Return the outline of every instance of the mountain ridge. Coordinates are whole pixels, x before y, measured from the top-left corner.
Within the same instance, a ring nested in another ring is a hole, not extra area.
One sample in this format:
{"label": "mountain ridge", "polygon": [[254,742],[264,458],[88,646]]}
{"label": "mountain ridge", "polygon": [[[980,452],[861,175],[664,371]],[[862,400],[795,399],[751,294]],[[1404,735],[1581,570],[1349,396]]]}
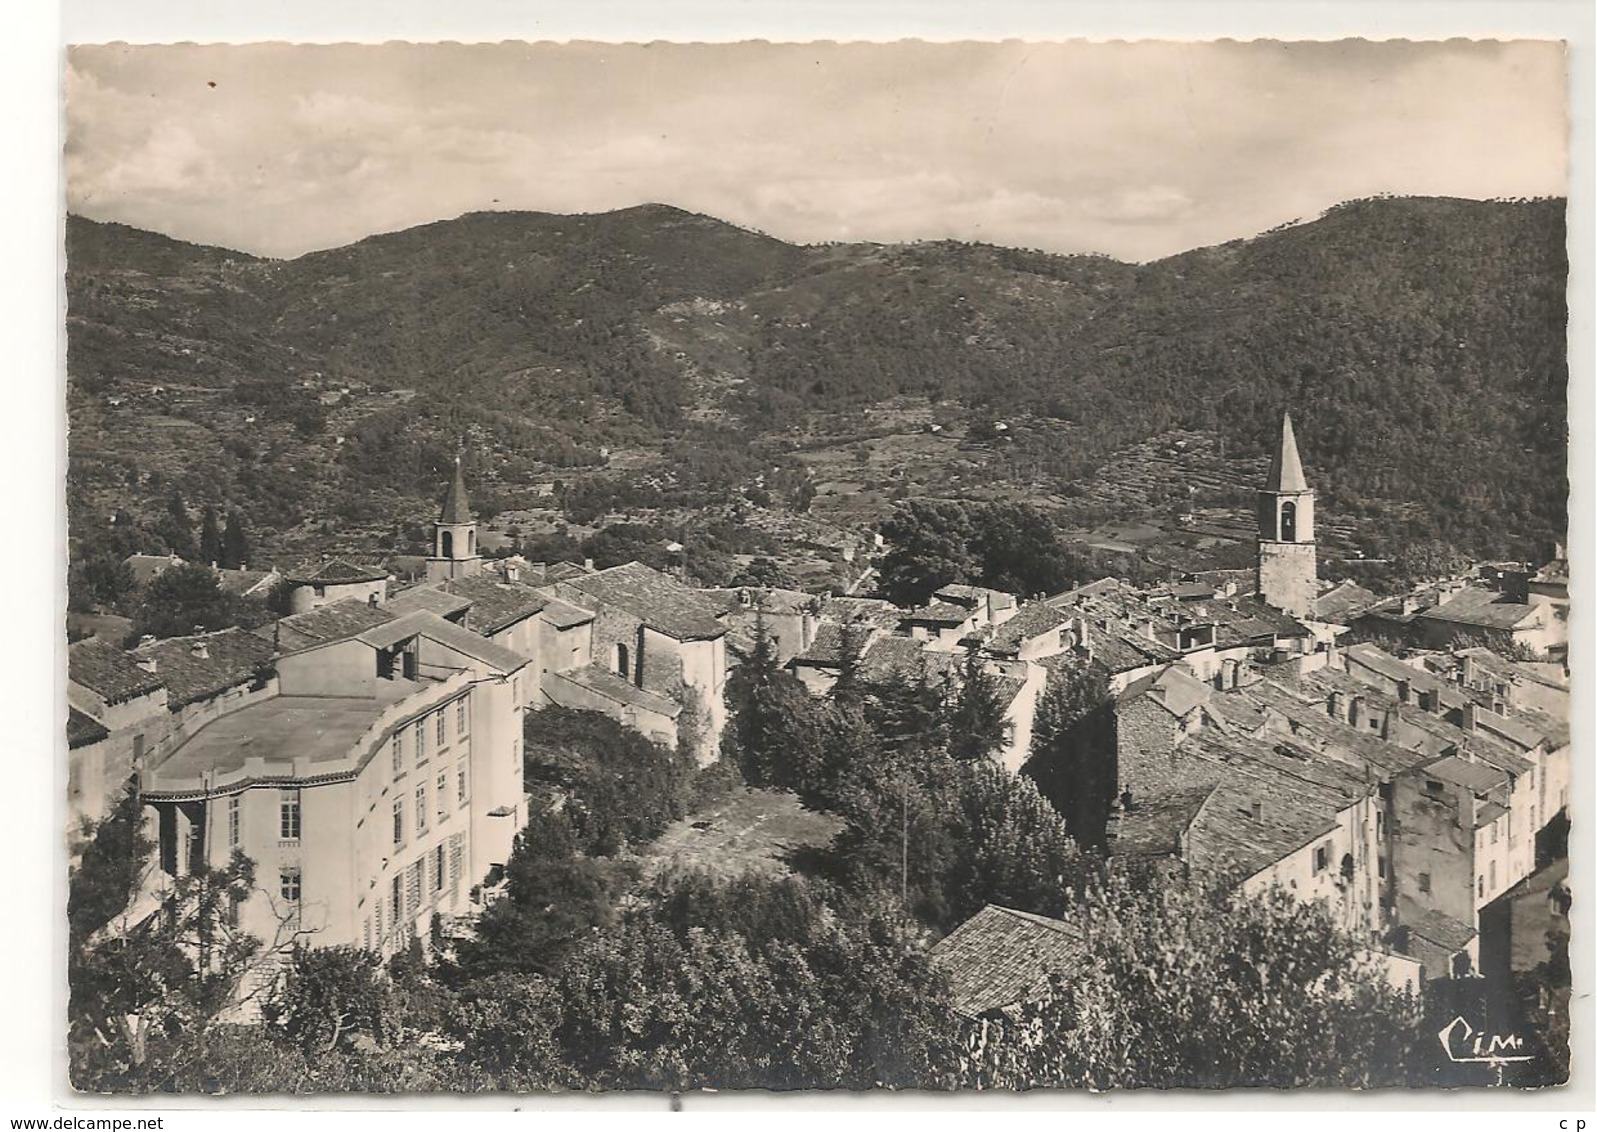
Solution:
{"label": "mountain ridge", "polygon": [[[755,448],[772,457],[817,420],[910,397],[967,417],[1030,415],[1074,429],[1069,443],[1044,443],[1035,458],[1062,487],[1090,475],[1112,453],[1174,427],[1213,432],[1243,452],[1259,451],[1289,405],[1329,500],[1351,510],[1378,508],[1382,500],[1419,504],[1431,535],[1482,551],[1557,537],[1564,522],[1563,201],[1484,202],[1447,198],[1372,198],[1340,205],[1315,220],[1142,264],[961,242],[799,245],[663,204],[579,215],[481,210],[285,260],[258,259],[75,216],[68,219],[69,369],[75,479],[98,507],[150,485],[115,485],[141,457],[102,426],[108,397],[145,403],[149,387],[194,389],[179,418],[198,448],[159,476],[197,495],[234,499],[275,528],[293,517],[260,494],[297,453],[337,490],[384,510],[427,493],[440,455],[468,435],[483,476],[511,486],[618,448],[663,454],[674,440]],[[321,440],[304,389],[320,382],[411,389],[415,400],[335,422],[343,440]],[[294,405],[300,434],[286,435],[287,415],[246,455],[225,406],[240,391]]]}

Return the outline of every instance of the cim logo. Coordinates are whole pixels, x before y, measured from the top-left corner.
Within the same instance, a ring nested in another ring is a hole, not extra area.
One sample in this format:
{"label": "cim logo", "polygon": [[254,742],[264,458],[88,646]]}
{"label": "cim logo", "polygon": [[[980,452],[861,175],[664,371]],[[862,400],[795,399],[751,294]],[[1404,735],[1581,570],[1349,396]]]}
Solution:
{"label": "cim logo", "polygon": [[1517,1035],[1498,1035],[1475,1030],[1461,1017],[1457,1017],[1439,1032],[1439,1039],[1450,1060],[1456,1063],[1477,1063],[1500,1067],[1509,1063],[1531,1061],[1534,1055],[1521,1052],[1524,1048],[1524,1040]]}

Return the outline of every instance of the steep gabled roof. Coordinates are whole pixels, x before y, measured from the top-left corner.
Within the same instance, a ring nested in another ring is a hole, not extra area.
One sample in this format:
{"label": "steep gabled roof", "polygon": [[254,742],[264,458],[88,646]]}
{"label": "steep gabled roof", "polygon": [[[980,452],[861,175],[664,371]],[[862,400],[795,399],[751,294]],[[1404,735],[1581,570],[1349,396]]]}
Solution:
{"label": "steep gabled roof", "polygon": [[1068,922],[990,904],[955,929],[931,948],[931,963],[948,978],[954,1010],[971,1018],[1019,1004],[1045,990],[1051,975],[1066,975],[1084,965],[1089,951],[1085,936]]}

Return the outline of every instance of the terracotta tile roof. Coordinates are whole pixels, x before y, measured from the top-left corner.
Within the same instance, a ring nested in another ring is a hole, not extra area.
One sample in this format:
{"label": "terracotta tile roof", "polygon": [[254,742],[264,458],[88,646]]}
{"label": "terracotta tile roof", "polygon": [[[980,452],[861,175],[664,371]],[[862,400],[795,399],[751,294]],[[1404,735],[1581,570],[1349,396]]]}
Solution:
{"label": "terracotta tile roof", "polygon": [[446,591],[440,583],[433,582],[411,587],[394,594],[384,603],[384,607],[397,616],[418,611],[427,611],[446,618],[460,613],[471,607],[471,601]]}
{"label": "terracotta tile roof", "polygon": [[[822,621],[817,626],[815,635],[809,647],[794,659],[794,663],[824,667],[837,667],[841,662],[841,653],[843,641],[843,626],[831,621]],[[871,638],[880,631],[869,623],[855,623],[864,643],[868,646]]]}
{"label": "terracotta tile roof", "polygon": [[1313,608],[1314,616],[1319,621],[1336,624],[1355,617],[1379,604],[1381,599],[1374,593],[1350,581],[1343,581],[1316,597]]}
{"label": "terracotta tile roof", "polygon": [[1361,772],[1297,745],[1205,730],[1186,738],[1177,750],[1186,754],[1183,786],[1213,786],[1213,793],[1189,826],[1188,843],[1191,864],[1202,868],[1235,869],[1250,877],[1298,851],[1337,827],[1338,814],[1374,789]]}
{"label": "terracotta tile roof", "polygon": [[680,640],[697,640],[718,637],[726,631],[714,602],[665,574],[637,562],[632,562],[592,574],[570,579],[566,584],[600,602],[623,610],[638,618],[650,628]]}
{"label": "terracotta tile roof", "polygon": [[374,648],[389,648],[414,636],[420,636],[480,661],[501,673],[507,674],[517,671],[529,663],[529,659],[430,612],[416,611],[370,629],[358,635],[358,639]]}
{"label": "terracotta tile roof", "polygon": [[1449,599],[1418,614],[1419,619],[1490,629],[1507,630],[1519,627],[1539,612],[1535,606],[1507,601],[1501,594],[1472,587],[1467,587]]}
{"label": "terracotta tile roof", "polygon": [[168,688],[168,707],[174,708],[209,698],[225,690],[254,681],[261,667],[270,663],[273,651],[270,643],[242,629],[230,628],[216,632],[157,641],[134,649],[135,656],[155,659],[159,678]]}
{"label": "terracotta tile roof", "polygon": [[69,716],[66,727],[66,732],[69,749],[76,749],[102,740],[109,737],[109,732],[103,725],[78,709],[69,707]]}
{"label": "terracotta tile roof", "polygon": [[1001,653],[1016,653],[1025,642],[1056,629],[1070,620],[1072,616],[1070,612],[1044,602],[1033,602],[1020,606],[1015,615],[997,627],[987,644],[990,651]]}
{"label": "terracotta tile roof", "polygon": [[927,606],[910,611],[904,618],[905,622],[945,626],[958,626],[971,618],[971,611],[966,607],[949,602],[935,602]]}
{"label": "terracotta tile roof", "polygon": [[1478,810],[1475,817],[1475,828],[1479,829],[1488,827],[1509,811],[1507,807],[1499,803],[1490,801],[1481,806]]}
{"label": "terracotta tile roof", "polygon": [[357,599],[351,598],[330,603],[302,613],[291,615],[254,631],[257,636],[276,643],[279,651],[286,654],[331,641],[354,637],[371,628],[395,619],[395,615],[381,606],[373,606]]}
{"label": "terracotta tile roof", "polygon": [[1215,790],[1210,784],[1173,790],[1167,794],[1146,799],[1133,798],[1131,808],[1117,810],[1111,818],[1109,833],[1112,856],[1171,856],[1179,853],[1183,837]]}
{"label": "terracotta tile roof", "polygon": [[567,630],[593,621],[596,616],[594,612],[565,602],[545,593],[546,603],[540,614],[545,622],[558,630]]}
{"label": "terracotta tile roof", "polygon": [[[683,708],[673,700],[637,686],[601,665],[594,664],[571,671],[548,673],[548,686],[551,698],[557,703],[561,703],[560,686],[563,681],[617,703],[676,719]],[[574,701],[572,706],[586,706],[580,701]]]}
{"label": "terracotta tile roof", "polygon": [[[1464,950],[1476,936],[1476,929],[1434,909],[1417,907],[1404,913],[1400,918],[1412,937],[1418,937],[1432,945],[1447,958]],[[1417,955],[1415,957],[1424,960],[1424,956]]]}
{"label": "terracotta tile roof", "polygon": [[1020,1004],[1046,990],[1051,976],[1067,976],[1083,967],[1089,950],[1083,934],[1064,921],[989,904],[931,948],[930,962],[948,978],[954,1010],[971,1018]]}
{"label": "terracotta tile roof", "polygon": [[124,702],[159,690],[163,685],[160,675],[143,670],[131,655],[98,638],[89,638],[69,646],[69,679],[99,696],[109,704]]}
{"label": "terracotta tile roof", "polygon": [[1482,794],[1507,784],[1507,774],[1497,769],[1455,756],[1445,756],[1420,768],[1426,776],[1460,786],[1476,794]]}
{"label": "terracotta tile roof", "polygon": [[288,580],[296,584],[319,584],[328,585],[355,584],[380,581],[389,577],[386,569],[377,566],[356,564],[340,558],[332,558],[321,562],[303,564],[286,573]]}
{"label": "terracotta tile roof", "polygon": [[824,621],[842,623],[862,620],[883,629],[891,631],[896,628],[903,619],[904,611],[891,603],[881,599],[840,596],[821,599],[820,617]]}
{"label": "terracotta tile roof", "polygon": [[1550,752],[1569,745],[1571,736],[1570,725],[1567,719],[1561,719],[1538,710],[1521,708],[1517,714],[1543,738],[1546,748]]}
{"label": "terracotta tile roof", "polygon": [[444,584],[449,593],[470,603],[465,624],[472,631],[486,635],[495,633],[542,611],[549,603],[549,597],[531,584],[504,580],[492,575],[454,579]]}
{"label": "terracotta tile roof", "polygon": [[548,565],[544,571],[544,580],[550,583],[558,581],[565,581],[590,575],[593,571],[580,564],[568,562],[559,562]]}

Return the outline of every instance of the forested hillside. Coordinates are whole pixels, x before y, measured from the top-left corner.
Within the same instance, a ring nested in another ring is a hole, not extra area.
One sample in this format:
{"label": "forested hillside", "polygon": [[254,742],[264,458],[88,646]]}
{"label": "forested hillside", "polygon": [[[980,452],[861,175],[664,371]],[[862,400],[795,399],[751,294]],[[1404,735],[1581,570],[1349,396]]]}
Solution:
{"label": "forested hillside", "polygon": [[767,490],[804,474],[787,453],[814,437],[815,422],[909,396],[948,418],[1050,421],[1059,433],[1031,472],[1060,487],[1088,483],[1115,452],[1176,428],[1213,434],[1238,459],[1257,457],[1289,408],[1325,510],[1379,522],[1392,503],[1416,503],[1390,536],[1445,540],[1470,553],[1531,555],[1562,532],[1565,519],[1564,202],[1379,199],[1344,204],[1312,222],[1147,264],[952,243],[800,247],[661,205],[586,217],[484,212],[277,262],[73,217],[67,226],[71,533],[92,540],[116,507],[138,524],[166,509],[172,494],[241,511],[263,540],[327,515],[394,527],[424,517],[462,437],[470,472],[490,503],[516,507],[527,484],[571,479],[588,492],[641,492],[652,503],[732,497],[802,508],[806,492]]}

